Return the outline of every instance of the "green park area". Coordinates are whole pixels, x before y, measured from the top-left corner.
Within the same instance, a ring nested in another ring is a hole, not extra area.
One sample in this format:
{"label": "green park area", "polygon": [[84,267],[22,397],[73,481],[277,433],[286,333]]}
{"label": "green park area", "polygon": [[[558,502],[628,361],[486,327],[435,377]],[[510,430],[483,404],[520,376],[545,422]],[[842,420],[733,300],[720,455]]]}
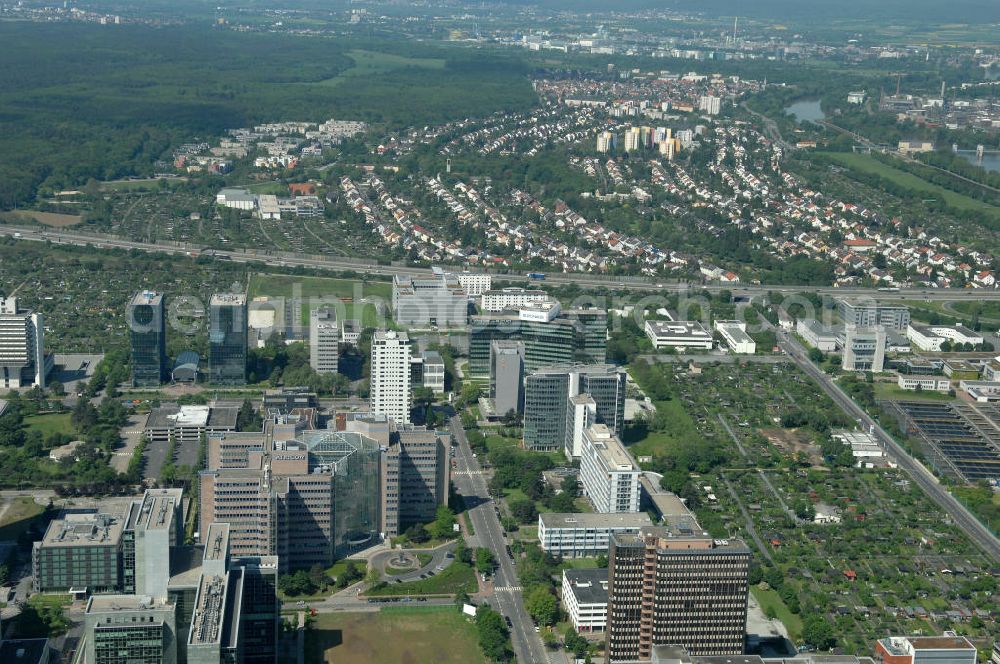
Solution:
{"label": "green park area", "polygon": [[442,571],[426,578],[415,581],[399,583],[384,583],[378,584],[365,593],[369,596],[441,595],[447,595],[461,593],[473,593],[478,589],[474,570],[471,566],[456,560]]}
{"label": "green park area", "polygon": [[485,661],[477,644],[475,626],[453,606],[440,607],[387,607],[376,613],[344,613],[320,614],[314,618],[306,638],[306,661],[312,663],[349,662],[353,664],[380,664],[386,662],[433,662],[437,664],[477,664]]}
{"label": "green park area", "polygon": [[761,609],[768,618],[776,618],[782,622],[786,628],[792,641],[797,643],[801,641],[802,631],[802,618],[797,614],[792,613],[775,590],[769,588],[765,589],[760,586],[752,586],[751,591],[753,596],[757,601]]}

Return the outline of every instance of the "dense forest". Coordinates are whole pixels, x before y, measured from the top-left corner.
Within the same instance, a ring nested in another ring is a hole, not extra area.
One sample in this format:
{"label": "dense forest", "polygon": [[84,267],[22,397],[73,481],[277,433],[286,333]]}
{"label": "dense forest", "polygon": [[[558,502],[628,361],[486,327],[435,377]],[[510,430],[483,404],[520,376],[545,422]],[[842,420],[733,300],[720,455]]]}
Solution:
{"label": "dense forest", "polygon": [[[311,38],[266,34],[245,34],[199,27],[152,28],[2,23],[0,33],[0,143],[0,209],[30,202],[39,186],[57,189],[79,186],[91,178],[101,180],[154,173],[156,160],[169,157],[171,147],[181,142],[210,138],[228,129],[259,122],[290,120],[362,119],[391,130],[529,106],[536,101],[522,65],[516,61],[494,59],[441,47],[405,42]],[[401,65],[372,76],[339,76],[355,65],[349,53],[356,49],[445,60],[443,69]]]}

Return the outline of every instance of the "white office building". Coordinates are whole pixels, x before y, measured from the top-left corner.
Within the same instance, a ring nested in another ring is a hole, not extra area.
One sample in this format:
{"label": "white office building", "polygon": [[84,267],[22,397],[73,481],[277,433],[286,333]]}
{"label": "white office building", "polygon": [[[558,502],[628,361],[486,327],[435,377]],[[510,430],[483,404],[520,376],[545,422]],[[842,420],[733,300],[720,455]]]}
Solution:
{"label": "white office building", "polygon": [[849,324],[845,328],[843,348],[842,368],[846,371],[870,371],[874,373],[883,372],[886,340],[886,329],[882,326],[871,328],[864,328]]}
{"label": "white office building", "polygon": [[970,344],[975,347],[984,343],[984,336],[962,325],[945,326],[941,325],[926,325],[910,323],[907,327],[906,332],[907,338],[922,351],[935,352],[940,352],[944,343],[949,341],[952,345],[961,344]]}
{"label": "white office building", "polygon": [[594,569],[564,570],[562,582],[562,599],[565,609],[574,628],[579,633],[604,632],[607,625],[609,575],[606,568]]}
{"label": "white office building", "polygon": [[468,297],[458,278],[436,269],[430,277],[411,277],[396,274],[394,278],[392,295],[394,316],[395,321],[401,325],[464,326],[468,323]]}
{"label": "white office building", "polygon": [[718,331],[732,351],[737,354],[754,354],[756,350],[756,345],[754,341],[746,332],[746,323],[735,320],[720,320],[715,322],[714,327],[716,331]]}
{"label": "white office building", "polygon": [[378,330],[373,335],[371,346],[370,407],[371,414],[384,415],[399,424],[406,424],[410,422],[411,389],[411,349],[409,337],[405,332]]}
{"label": "white office building", "polygon": [[567,412],[565,454],[569,460],[580,458],[582,451],[584,433],[597,419],[597,404],[591,394],[585,393],[569,397]]}
{"label": "white office building", "polygon": [[824,352],[832,352],[836,351],[841,330],[821,324],[817,319],[799,319],[796,324],[796,333],[810,346]]}
{"label": "white office building", "polygon": [[624,512],[622,513],[539,513],[538,524],[538,535],[541,549],[554,556],[565,558],[588,558],[608,554],[611,535],[617,533],[637,533],[641,527],[653,525],[647,512]]}
{"label": "white office building", "polygon": [[44,348],[44,327],[42,314],[20,309],[15,297],[0,298],[0,388],[21,388],[36,385],[44,388],[48,372],[51,368],[51,356],[47,359]]}
{"label": "white office building", "polygon": [[423,362],[422,385],[432,390],[435,395],[442,395],[445,391],[445,362],[441,355],[436,351],[426,351],[422,354]]}
{"label": "white office building", "polygon": [[539,290],[531,290],[518,287],[510,287],[501,289],[489,290],[481,294],[480,303],[480,311],[494,313],[518,309],[532,303],[549,302],[549,296],[546,292]]}
{"label": "white office building", "polygon": [[683,351],[690,348],[709,350],[714,346],[712,334],[696,321],[675,321],[647,320],[645,324],[645,332],[652,342],[655,349],[670,348],[677,348]]}
{"label": "white office building", "polygon": [[951,382],[949,378],[935,376],[915,375],[911,375],[899,374],[897,384],[900,389],[914,391],[918,390],[923,391],[947,393],[951,387]]}
{"label": "white office building", "polygon": [[340,325],[336,318],[336,312],[330,308],[319,308],[311,310],[310,321],[310,366],[319,374],[334,374],[338,373],[339,347],[341,334]]}
{"label": "white office building", "polygon": [[626,512],[639,512],[641,491],[640,482],[641,470],[618,437],[604,424],[593,424],[584,432],[581,453],[580,478],[583,485],[584,493],[592,502],[596,512],[603,513]]}

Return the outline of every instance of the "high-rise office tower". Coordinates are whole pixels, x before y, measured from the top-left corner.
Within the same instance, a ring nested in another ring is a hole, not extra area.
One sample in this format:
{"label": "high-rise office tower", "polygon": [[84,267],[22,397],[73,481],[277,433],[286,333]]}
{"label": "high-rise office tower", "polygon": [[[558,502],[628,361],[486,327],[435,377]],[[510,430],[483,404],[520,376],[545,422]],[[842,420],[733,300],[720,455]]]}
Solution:
{"label": "high-rise office tower", "polygon": [[524,394],[524,436],[525,446],[532,449],[555,450],[564,449],[570,458],[580,457],[579,438],[574,441],[573,430],[581,427],[568,419],[582,413],[569,401],[577,395],[590,394],[596,406],[596,421],[605,424],[614,434],[622,434],[624,425],[625,378],[614,366],[600,364],[596,365],[574,365],[543,367],[526,377]]}
{"label": "high-rise office tower", "polygon": [[524,346],[522,342],[497,340],[491,344],[490,375],[490,397],[493,401],[494,412],[502,417],[510,412],[519,413],[523,411]]}
{"label": "high-rise office tower", "polygon": [[166,340],[164,295],[151,291],[140,291],[134,295],[127,308],[126,321],[129,331],[131,353],[132,385],[136,387],[156,387],[163,381],[167,371],[166,358]]}
{"label": "high-rise office tower", "polygon": [[47,374],[51,367],[44,350],[44,328],[42,314],[19,309],[17,298],[0,298],[0,387],[9,388],[17,388],[32,385],[45,386]]}
{"label": "high-rise office tower", "polygon": [[371,344],[370,401],[370,413],[384,415],[401,424],[410,423],[411,388],[410,371],[411,348],[408,336],[405,332],[377,330],[373,336]]}
{"label": "high-rise office tower", "polygon": [[330,308],[321,307],[311,311],[310,320],[310,366],[319,374],[334,374],[338,372],[340,334],[340,325],[336,318],[336,312]]}
{"label": "high-rise office tower", "polygon": [[220,385],[241,385],[246,383],[247,346],[248,338],[248,319],[246,295],[241,293],[213,294],[210,301],[209,316],[209,383]]}
{"label": "high-rise office tower", "polygon": [[617,533],[612,535],[609,557],[609,589],[607,647],[607,662],[649,660],[654,646],[666,644],[684,646],[693,655],[734,655],[743,653],[745,639],[750,551],[741,540],[713,540],[697,523],[692,515],[681,505],[676,514],[664,516],[665,525],[644,527],[636,534]]}

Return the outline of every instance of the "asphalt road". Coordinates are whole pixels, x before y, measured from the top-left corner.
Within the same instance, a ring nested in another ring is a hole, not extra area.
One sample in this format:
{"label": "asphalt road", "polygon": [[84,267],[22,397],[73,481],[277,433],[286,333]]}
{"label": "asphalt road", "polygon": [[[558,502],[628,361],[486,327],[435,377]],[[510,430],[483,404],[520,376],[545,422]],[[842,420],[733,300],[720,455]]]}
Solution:
{"label": "asphalt road", "polygon": [[911,479],[941,507],[963,531],[995,561],[1000,562],[1000,541],[961,503],[946,490],[926,467],[911,456],[833,381],[831,377],[821,370],[807,358],[806,350],[790,335],[780,329],[777,333],[780,347],[806,373],[815,379],[826,393],[846,412],[858,421],[862,427],[871,431],[885,450],[888,456],[910,475]]}
{"label": "asphalt road", "polygon": [[517,662],[524,664],[544,664],[550,662],[549,655],[534,628],[534,623],[525,609],[514,564],[506,550],[506,543],[485,478],[480,472],[478,460],[474,458],[459,416],[451,418],[451,430],[458,444],[456,455],[458,474],[453,475],[455,486],[464,499],[478,540],[493,553],[498,565],[493,578],[494,587],[498,589],[489,601],[493,608],[512,620],[511,637]]}
{"label": "asphalt road", "polygon": [[[881,292],[876,289],[803,286],[777,286],[742,284],[707,284],[679,282],[652,283],[645,281],[631,281],[626,277],[609,277],[580,273],[567,274],[547,273],[544,283],[573,284],[583,287],[612,287],[625,290],[678,292],[729,291],[736,297],[749,297],[770,292],[788,293],[813,292],[841,297],[877,297],[881,299],[972,300],[1000,300],[1000,290],[976,289],[904,289],[894,292]],[[319,257],[283,252],[260,252],[251,248],[237,251],[212,250],[214,255],[233,262],[257,262],[286,267],[302,267],[329,270],[352,270],[388,276],[397,274],[423,276],[430,274],[430,268],[379,265],[373,260],[350,258]],[[60,230],[0,225],[0,236],[17,236],[26,241],[46,241],[77,246],[91,245],[96,248],[115,248],[182,255],[202,253],[206,249],[199,245],[187,244],[155,244],[122,240],[111,236],[75,233]],[[517,279],[527,275],[516,274],[498,274],[496,278]]]}

